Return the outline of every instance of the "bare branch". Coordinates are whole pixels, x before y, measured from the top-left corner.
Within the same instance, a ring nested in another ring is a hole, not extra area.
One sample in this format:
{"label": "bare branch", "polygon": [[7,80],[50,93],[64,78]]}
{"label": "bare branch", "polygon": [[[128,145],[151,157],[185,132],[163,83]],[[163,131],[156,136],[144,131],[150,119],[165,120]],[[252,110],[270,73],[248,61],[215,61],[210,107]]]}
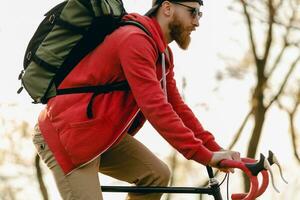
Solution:
{"label": "bare branch", "polygon": [[249,32],[250,43],[252,48],[253,56],[257,65],[258,65],[259,61],[256,48],[254,36],[253,30],[251,16],[250,18],[250,13],[248,11],[247,6],[247,2],[246,4],[245,0],[240,0],[238,1],[242,4],[243,8],[243,11],[245,15],[247,23],[247,25]]}
{"label": "bare branch", "polygon": [[283,2],[283,0],[280,0],[277,5],[274,6],[274,7],[276,10],[282,6]]}
{"label": "bare branch", "polygon": [[[260,22],[265,24],[269,24],[269,21],[268,21],[261,16],[258,15],[260,15],[264,12],[258,9],[253,5],[249,4],[247,4],[247,7],[250,7],[254,12],[254,13],[251,17],[256,20]],[[300,30],[300,26],[297,26],[292,23],[295,23],[296,21],[298,20],[296,20],[291,23],[287,24],[284,23],[279,20],[277,15],[274,14],[273,23],[275,25],[280,26],[285,28],[289,26],[291,30]],[[239,14],[244,15],[245,13],[240,11],[240,10],[235,9],[233,6],[229,6],[228,9]],[[298,7],[290,7],[293,9],[293,13],[297,13],[299,9]],[[277,6],[274,6],[274,10],[278,10],[279,8],[278,4]]]}
{"label": "bare branch", "polygon": [[266,77],[268,80],[271,77],[275,70],[278,66],[282,58],[284,53],[286,50],[288,46],[287,42],[286,41],[287,37],[284,38],[285,41],[283,46],[280,52],[276,58],[273,64],[273,65],[270,70]]}
{"label": "bare branch", "polygon": [[297,150],[297,137],[296,130],[294,122],[297,111],[300,104],[300,88],[299,86],[298,92],[296,97],[296,101],[293,108],[291,112],[289,112],[289,118],[291,133],[292,142],[293,146],[294,154],[298,162],[300,163],[300,156]]}
{"label": "bare branch", "polygon": [[285,87],[290,76],[300,60],[300,54],[291,65],[289,70],[284,79],[278,92],[277,93],[269,103],[266,107],[266,110],[277,100],[283,91]]}
{"label": "bare branch", "polygon": [[300,157],[297,150],[297,136],[295,127],[294,122],[294,115],[290,114],[290,124],[291,132],[290,130],[292,141],[294,154],[298,162],[300,163]]}
{"label": "bare branch", "polygon": [[[298,42],[292,43],[288,41],[288,37],[290,36],[290,32],[292,31],[293,24],[292,26],[294,20],[296,19],[296,11],[297,10],[293,9],[293,13],[291,17],[289,18],[289,22],[287,26],[285,26],[286,30],[286,33],[283,39],[284,41],[283,47],[282,48],[280,52],[276,58],[276,59],[270,71],[266,77],[267,77],[267,80],[271,76],[277,67],[286,49],[290,46],[295,46],[297,47],[299,45]],[[300,31],[300,28],[299,29]]]}
{"label": "bare branch", "polygon": [[268,21],[268,30],[266,38],[265,50],[263,58],[263,63],[267,63],[266,62],[268,58],[269,54],[273,39],[273,31],[274,17],[276,13],[276,9],[275,11],[273,4],[273,0],[268,0],[268,12],[269,16]]}
{"label": "bare branch", "polygon": [[295,44],[293,44],[288,42],[288,38],[290,34],[292,26],[292,24],[296,17],[296,12],[297,11],[293,10],[293,14],[292,15],[289,19],[289,23],[287,27],[286,25],[286,33],[284,39],[283,37],[284,43],[284,44],[282,48],[273,65],[267,77],[270,77],[273,73],[277,67],[283,55],[285,50],[286,50],[288,46],[293,45]]}
{"label": "bare branch", "polygon": [[279,99],[275,102],[278,104],[279,108],[287,112],[289,118],[290,132],[293,147],[294,155],[297,161],[300,163],[300,156],[297,149],[297,135],[296,128],[294,123],[295,117],[297,113],[296,113],[300,104],[300,86],[296,95],[295,103],[292,109],[291,110],[287,107],[282,104]]}
{"label": "bare branch", "polygon": [[253,107],[248,113],[242,123],[235,136],[234,137],[233,141],[232,142],[229,146],[228,149],[232,149],[240,137],[242,132],[250,117],[253,113]]}
{"label": "bare branch", "polygon": [[296,41],[298,42],[290,43],[290,45],[300,49],[300,41]]}
{"label": "bare branch", "polygon": [[271,76],[277,67],[284,53],[288,46],[293,45],[289,43],[288,40],[289,35],[290,35],[292,23],[295,17],[295,12],[292,13],[294,14],[290,17],[289,21],[289,25],[286,28],[286,33],[283,39],[284,40],[284,44],[280,52],[276,58],[276,59],[270,71],[266,77],[271,77]]}
{"label": "bare branch", "polygon": [[[284,22],[280,22],[275,16],[273,24],[278,26],[286,28],[289,25],[282,23]],[[257,16],[252,16],[252,19],[253,17],[256,21],[257,20],[262,23],[266,24],[270,23],[269,22],[262,18],[256,15]],[[290,27],[291,30],[300,30],[300,27],[299,27],[295,25],[291,24]],[[240,14],[242,15],[245,14],[231,7],[229,9],[232,11]]]}

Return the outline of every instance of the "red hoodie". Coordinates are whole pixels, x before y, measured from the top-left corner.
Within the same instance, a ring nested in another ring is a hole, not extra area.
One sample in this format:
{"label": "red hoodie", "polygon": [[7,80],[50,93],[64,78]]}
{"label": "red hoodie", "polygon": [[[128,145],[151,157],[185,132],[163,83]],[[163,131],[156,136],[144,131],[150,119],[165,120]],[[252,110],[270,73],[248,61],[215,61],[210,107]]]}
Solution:
{"label": "red hoodie", "polygon": [[[66,88],[93,85],[102,85],[127,80],[131,91],[116,91],[95,96],[92,109],[93,113],[93,119],[87,118],[86,112],[92,93],[60,95],[50,99],[46,107],[39,116],[39,127],[48,145],[62,169],[66,174],[96,158],[121,138],[122,134],[128,132],[133,135],[142,127],[146,118],[163,138],[165,139],[188,159],[192,159],[206,165],[212,157],[212,151],[220,150],[220,146],[215,141],[213,135],[205,131],[191,110],[183,101],[177,89],[174,77],[172,52],[164,40],[160,26],[155,19],[130,13],[125,19],[135,20],[142,24],[150,32],[151,36],[147,35],[144,31],[137,27],[130,25],[121,27],[105,38],[105,41],[83,59],[65,79],[59,88]],[[162,57],[166,57],[165,62],[166,72],[162,69]],[[166,77],[166,88],[162,88],[163,73]],[[169,56],[162,56],[166,50],[168,48]]]}

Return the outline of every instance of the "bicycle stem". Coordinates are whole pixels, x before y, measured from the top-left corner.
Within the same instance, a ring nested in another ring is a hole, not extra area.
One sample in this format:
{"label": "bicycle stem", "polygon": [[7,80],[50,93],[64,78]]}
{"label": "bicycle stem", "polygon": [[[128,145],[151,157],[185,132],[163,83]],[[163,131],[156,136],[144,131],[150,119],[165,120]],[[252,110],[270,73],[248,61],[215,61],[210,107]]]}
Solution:
{"label": "bicycle stem", "polygon": [[213,171],[211,167],[210,166],[206,166],[207,171],[209,178],[209,185],[211,186],[219,184],[218,180],[214,177]]}

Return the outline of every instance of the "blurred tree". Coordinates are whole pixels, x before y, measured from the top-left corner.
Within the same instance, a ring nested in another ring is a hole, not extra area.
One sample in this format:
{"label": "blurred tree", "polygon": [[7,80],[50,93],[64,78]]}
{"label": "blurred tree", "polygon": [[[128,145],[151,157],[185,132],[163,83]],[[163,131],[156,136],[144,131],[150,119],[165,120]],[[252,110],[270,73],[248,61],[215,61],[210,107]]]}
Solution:
{"label": "blurred tree", "polygon": [[[40,165],[39,157],[35,154],[35,165],[32,165],[33,159],[32,161],[33,156],[32,151],[29,150],[34,147],[30,139],[33,131],[28,122],[24,121],[18,121],[18,119],[14,119],[15,115],[12,115],[12,117],[6,115],[10,115],[10,113],[15,113],[14,110],[20,109],[15,105],[0,104],[0,110],[2,114],[0,117],[0,134],[1,138],[0,149],[0,199],[12,200],[17,199],[21,199],[22,193],[28,191],[27,185],[28,186],[34,187],[34,184],[39,184],[41,194],[44,200],[48,200],[48,194],[43,180],[43,176],[42,169]],[[37,173],[33,174],[34,169]]]}
{"label": "blurred tree", "polygon": [[[187,165],[188,166],[186,161],[179,161],[178,154],[179,153],[175,150],[173,148],[168,160],[170,168],[170,169],[172,173],[169,184],[172,186],[176,185],[178,182],[183,181],[181,176],[179,175],[183,173],[179,173],[179,166],[183,166],[185,169]],[[182,90],[181,95],[184,100],[185,100],[184,89],[185,91],[186,85],[186,80],[183,76],[182,83]],[[166,200],[171,200],[172,198],[172,194],[168,193],[166,195]]]}
{"label": "blurred tree", "polygon": [[[226,75],[240,79],[251,71],[254,72],[255,84],[251,96],[250,109],[234,138],[233,142],[229,145],[231,149],[236,143],[249,119],[253,119],[254,124],[247,151],[247,157],[255,157],[268,111],[275,102],[277,103],[282,99],[287,97],[288,90],[293,89],[299,89],[299,84],[295,84],[296,80],[300,78],[299,74],[295,73],[296,69],[300,64],[300,0],[235,0],[230,9],[239,13],[244,17],[249,40],[249,50],[245,53],[245,57],[237,62],[234,66],[228,66],[227,70],[227,74],[219,73],[217,79],[222,80]],[[294,123],[299,103],[299,99],[294,98],[294,109],[288,109],[282,105],[289,114],[290,118],[290,124],[294,150],[296,158],[299,160],[299,155],[297,154],[296,129]],[[249,190],[249,182],[245,180],[245,190]]]}
{"label": "blurred tree", "polygon": [[299,141],[298,137],[300,134],[300,133],[297,132],[296,123],[297,110],[298,112],[300,105],[300,79],[298,82],[298,91],[292,91],[288,94],[291,94],[294,99],[294,102],[290,109],[287,105],[285,105],[279,101],[277,102],[280,108],[284,110],[285,110],[288,115],[289,119],[289,123],[291,136],[292,143],[293,145],[294,155],[299,164],[300,164],[300,156],[298,152],[298,141]]}
{"label": "blurred tree", "polygon": [[48,196],[48,192],[43,180],[43,174],[42,169],[40,165],[41,165],[40,158],[38,154],[36,154],[35,157],[35,162],[36,174],[39,185],[40,190],[44,200],[48,200],[49,199]]}

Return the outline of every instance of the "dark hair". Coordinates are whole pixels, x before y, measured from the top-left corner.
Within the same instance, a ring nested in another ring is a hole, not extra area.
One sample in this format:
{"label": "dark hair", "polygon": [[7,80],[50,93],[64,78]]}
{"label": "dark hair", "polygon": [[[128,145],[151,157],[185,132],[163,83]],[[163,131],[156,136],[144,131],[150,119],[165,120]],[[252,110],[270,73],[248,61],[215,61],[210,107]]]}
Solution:
{"label": "dark hair", "polygon": [[[156,13],[158,9],[164,1],[165,1],[167,0],[153,0],[152,3],[152,8],[150,10],[149,9],[145,15],[148,16],[152,16]],[[173,2],[198,2],[202,7],[203,5],[203,1],[201,0],[169,0],[167,1]]]}

